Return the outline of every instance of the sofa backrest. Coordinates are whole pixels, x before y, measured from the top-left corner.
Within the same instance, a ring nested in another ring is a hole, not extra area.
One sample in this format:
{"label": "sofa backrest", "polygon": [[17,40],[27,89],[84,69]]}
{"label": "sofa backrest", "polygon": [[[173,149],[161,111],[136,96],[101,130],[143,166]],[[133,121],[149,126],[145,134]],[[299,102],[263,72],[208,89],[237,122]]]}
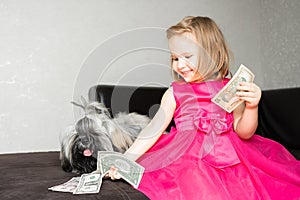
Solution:
{"label": "sofa backrest", "polygon": [[259,106],[259,125],[257,131],[257,133],[265,137],[270,138],[274,140],[279,142],[285,146],[290,149],[300,149],[300,88],[288,88],[286,89],[282,89],[266,90],[262,91],[262,97]]}
{"label": "sofa backrest", "polygon": [[135,112],[143,115],[147,115],[152,118],[158,110],[160,103],[162,97],[167,88],[157,87],[144,87],[126,86],[104,85],[99,85],[92,87],[89,91],[89,101],[97,101],[103,103],[110,111],[112,115],[114,115],[119,112],[129,112],[127,113]]}
{"label": "sofa backrest", "polygon": [[[290,89],[285,89],[267,90],[263,91],[262,98],[259,105],[259,124],[256,133],[263,136],[277,141],[290,149],[300,149],[300,116],[300,106],[296,106],[300,103],[300,88],[292,88]],[[98,85],[90,88],[89,93],[89,101],[95,101],[102,102],[106,107],[110,109],[111,114],[113,115],[119,112],[136,112],[140,114],[147,115],[151,118],[154,116],[159,107],[160,101],[162,96],[167,89],[166,87],[145,87],[129,86],[107,85]],[[167,130],[175,123],[173,122]]]}

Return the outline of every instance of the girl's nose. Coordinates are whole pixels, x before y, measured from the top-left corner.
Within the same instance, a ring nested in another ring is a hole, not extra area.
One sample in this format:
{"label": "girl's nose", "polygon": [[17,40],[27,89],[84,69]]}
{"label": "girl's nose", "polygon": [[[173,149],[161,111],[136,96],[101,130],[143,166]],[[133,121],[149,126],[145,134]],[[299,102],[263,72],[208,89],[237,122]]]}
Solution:
{"label": "girl's nose", "polygon": [[186,65],[186,61],[182,58],[178,58],[178,63],[177,67],[180,69],[184,68]]}

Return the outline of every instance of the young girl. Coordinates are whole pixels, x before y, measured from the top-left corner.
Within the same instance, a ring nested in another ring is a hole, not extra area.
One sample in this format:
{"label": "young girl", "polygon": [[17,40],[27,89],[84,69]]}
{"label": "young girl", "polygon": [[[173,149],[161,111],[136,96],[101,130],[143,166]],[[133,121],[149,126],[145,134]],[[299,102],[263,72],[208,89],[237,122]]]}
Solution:
{"label": "young girl", "polygon": [[[273,141],[254,134],[258,123],[258,104],[261,97],[261,89],[254,83],[241,82],[237,89],[237,97],[245,102],[229,114],[210,101],[229,81],[226,77],[229,70],[230,54],[221,31],[212,19],[205,17],[185,17],[182,21],[166,30],[172,61],[172,69],[177,79],[162,97],[160,108],[151,122],[142,132],[130,148],[125,152],[126,156],[145,167],[145,171],[138,189],[144,193],[151,199],[198,199],[227,200],[238,199],[300,199],[300,163],[281,145]],[[108,175],[113,179],[120,179],[116,168],[112,167]],[[175,125],[168,134],[162,134],[172,119],[174,117]]]}

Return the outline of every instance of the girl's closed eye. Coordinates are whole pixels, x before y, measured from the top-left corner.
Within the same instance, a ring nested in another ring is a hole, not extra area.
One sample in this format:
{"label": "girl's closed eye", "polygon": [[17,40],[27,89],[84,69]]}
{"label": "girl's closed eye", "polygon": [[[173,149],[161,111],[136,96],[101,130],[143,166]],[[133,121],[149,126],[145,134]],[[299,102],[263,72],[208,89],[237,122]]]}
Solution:
{"label": "girl's closed eye", "polygon": [[[188,55],[183,57],[184,59],[188,59],[192,57],[194,55]],[[172,57],[172,59],[171,57],[172,61],[178,61],[180,59],[177,57]]]}
{"label": "girl's closed eye", "polygon": [[176,57],[172,57],[171,60],[174,61],[178,61],[178,58]]}

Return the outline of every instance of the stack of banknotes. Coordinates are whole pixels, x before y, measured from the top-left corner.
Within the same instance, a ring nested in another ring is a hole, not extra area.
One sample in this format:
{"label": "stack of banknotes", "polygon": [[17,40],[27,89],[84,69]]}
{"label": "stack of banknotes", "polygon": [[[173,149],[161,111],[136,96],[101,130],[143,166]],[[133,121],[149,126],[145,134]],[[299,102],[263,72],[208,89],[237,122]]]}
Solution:
{"label": "stack of banknotes", "polygon": [[125,157],[123,154],[115,152],[99,151],[98,154],[97,170],[91,173],[87,174],[83,174],[79,177],[74,177],[65,183],[55,186],[48,188],[48,190],[60,192],[67,192],[75,194],[86,194],[99,193],[102,184],[102,180],[105,174],[107,174],[111,166],[113,166],[118,169],[118,175],[129,183],[136,188],[138,187],[144,171],[143,167],[135,162]]}
{"label": "stack of banknotes", "polygon": [[253,82],[255,76],[247,67],[242,64],[241,64],[239,68],[235,74],[227,84],[212,98],[212,102],[213,102],[222,108],[229,113],[231,113],[236,107],[240,105],[243,101],[238,99],[236,95],[237,91],[236,87],[238,86],[240,82]]}
{"label": "stack of banknotes", "polygon": [[48,190],[60,192],[67,192],[75,194],[84,194],[99,193],[101,186],[102,182],[102,178],[101,174],[93,173],[89,174],[82,174],[81,177],[74,177],[70,180],[60,185],[55,186],[48,188]]}

